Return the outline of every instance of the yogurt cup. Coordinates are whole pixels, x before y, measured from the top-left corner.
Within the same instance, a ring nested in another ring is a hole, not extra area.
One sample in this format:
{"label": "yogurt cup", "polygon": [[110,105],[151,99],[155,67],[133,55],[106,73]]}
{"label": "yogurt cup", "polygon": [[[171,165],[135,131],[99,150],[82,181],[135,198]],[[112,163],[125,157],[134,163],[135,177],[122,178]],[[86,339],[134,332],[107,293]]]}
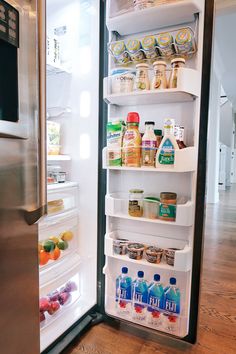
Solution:
{"label": "yogurt cup", "polygon": [[114,254],[121,255],[126,255],[127,253],[128,240],[124,239],[117,239],[119,240],[114,240],[113,243],[113,250]]}
{"label": "yogurt cup", "polygon": [[145,59],[145,55],[143,51],[142,50],[141,42],[137,39],[132,39],[130,40],[129,40],[126,46],[132,61],[136,62],[141,61],[144,59]]}
{"label": "yogurt cup", "polygon": [[124,41],[119,41],[117,42],[111,43],[110,47],[111,51],[117,62],[117,63],[121,64],[125,64],[129,62],[131,60],[129,55],[126,50],[126,47]]}
{"label": "yogurt cup", "polygon": [[145,53],[146,58],[149,59],[154,59],[158,57],[158,49],[156,48],[157,44],[155,37],[150,35],[151,36],[148,36],[144,37],[141,43],[142,43],[142,47]]}
{"label": "yogurt cup", "polygon": [[128,250],[128,254],[129,258],[137,260],[141,260],[143,256],[143,254],[145,247],[143,244],[137,243],[130,243],[127,248]]}
{"label": "yogurt cup", "polygon": [[166,33],[162,33],[157,36],[157,43],[159,52],[161,56],[165,57],[169,57],[175,54],[175,52],[173,44],[173,36],[168,32],[164,32]]}
{"label": "yogurt cup", "polygon": [[118,69],[120,70],[115,70],[112,72],[111,81],[111,86],[112,92],[113,94],[120,93],[127,93],[132,92],[134,88],[135,78],[135,74],[131,71],[123,69]]}
{"label": "yogurt cup", "polygon": [[149,263],[152,263],[159,264],[161,261],[163,253],[163,249],[158,248],[154,246],[151,246],[146,249],[146,258]]}
{"label": "yogurt cup", "polygon": [[134,9],[137,10],[142,10],[148,8],[153,7],[155,3],[155,0],[133,0],[134,5]]}
{"label": "yogurt cup", "polygon": [[175,258],[175,252],[180,250],[176,248],[170,248],[165,250],[165,255],[166,263],[171,266],[174,266]]}

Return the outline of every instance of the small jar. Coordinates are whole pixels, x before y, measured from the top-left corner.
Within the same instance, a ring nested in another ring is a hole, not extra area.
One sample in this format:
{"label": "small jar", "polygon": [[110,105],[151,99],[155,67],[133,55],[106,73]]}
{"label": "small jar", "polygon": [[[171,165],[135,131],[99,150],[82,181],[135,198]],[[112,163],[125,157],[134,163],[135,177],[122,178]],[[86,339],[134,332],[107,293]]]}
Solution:
{"label": "small jar", "polygon": [[143,215],[143,196],[144,190],[134,189],[129,191],[129,209],[128,211],[130,216],[135,217],[142,217]]}
{"label": "small jar", "polygon": [[166,263],[171,266],[174,266],[175,258],[175,252],[180,250],[176,248],[168,248],[170,249],[166,249],[164,253],[165,255]]}
{"label": "small jar", "polygon": [[173,36],[168,32],[164,33],[160,33],[162,34],[158,35],[157,40],[158,49],[161,56],[165,57],[169,57],[175,54],[175,52],[173,44]]}
{"label": "small jar", "polygon": [[156,134],[157,144],[157,149],[158,149],[161,143],[162,139],[162,130],[156,129],[155,131],[154,129],[155,136]]}
{"label": "small jar", "polygon": [[147,36],[143,38],[142,43],[143,50],[145,51],[145,55],[147,59],[156,59],[154,58],[158,57],[158,51],[156,47],[157,45],[156,40],[154,36]]}
{"label": "small jar", "polygon": [[186,28],[179,30],[176,36],[175,41],[177,48],[177,52],[180,54],[189,54],[194,51],[194,36],[192,30],[189,28]]}
{"label": "small jar", "polygon": [[153,90],[160,89],[165,89],[167,88],[167,84],[166,69],[167,63],[163,61],[157,61],[153,63],[154,71],[154,77],[152,83],[152,88]]}
{"label": "small jar", "polygon": [[110,45],[111,51],[115,59],[118,64],[125,64],[129,62],[131,60],[129,55],[126,50],[126,47],[124,41],[117,41],[119,42],[115,42]]}
{"label": "small jar", "polygon": [[185,59],[183,58],[176,58],[171,61],[171,65],[172,69],[169,81],[169,88],[177,88],[178,84],[178,77],[179,73],[178,69],[181,68],[185,67]]}
{"label": "small jar", "polygon": [[159,205],[160,201],[158,198],[152,197],[146,197],[145,199],[144,197],[143,208],[143,214],[145,218],[152,219],[157,219],[159,214]]}
{"label": "small jar", "polygon": [[149,69],[149,65],[144,63],[141,63],[136,65],[136,89],[139,90],[150,90],[150,83],[148,71]]}
{"label": "small jar", "polygon": [[146,249],[146,257],[148,262],[151,263],[159,264],[161,261],[163,253],[163,250],[159,248],[152,246],[151,246]]}
{"label": "small jar", "polygon": [[126,46],[129,52],[129,54],[131,58],[131,60],[135,62],[139,62],[145,59],[145,55],[143,51],[141,49],[141,43],[140,41],[136,39],[131,39],[133,40],[129,40]]}
{"label": "small jar", "polygon": [[143,244],[137,243],[132,243],[127,246],[128,251],[128,255],[130,259],[139,260],[141,260],[143,256],[143,254],[145,247]]}
{"label": "small jar", "polygon": [[159,215],[159,219],[167,221],[175,221],[176,219],[176,209],[177,199],[177,195],[176,193],[168,192],[162,192],[160,195],[160,204]]}
{"label": "small jar", "polygon": [[121,255],[126,255],[127,253],[128,240],[124,239],[120,239],[118,240],[114,240],[113,243],[113,250],[114,254]]}

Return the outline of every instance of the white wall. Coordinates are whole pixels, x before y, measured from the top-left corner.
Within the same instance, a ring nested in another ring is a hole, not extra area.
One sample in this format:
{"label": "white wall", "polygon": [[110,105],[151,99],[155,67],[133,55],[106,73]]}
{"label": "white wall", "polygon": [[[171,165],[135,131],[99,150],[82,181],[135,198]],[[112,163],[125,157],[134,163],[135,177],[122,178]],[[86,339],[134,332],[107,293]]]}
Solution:
{"label": "white wall", "polygon": [[233,140],[234,120],[234,116],[231,102],[229,101],[228,101],[220,107],[220,142],[225,145],[229,147],[233,147]]}

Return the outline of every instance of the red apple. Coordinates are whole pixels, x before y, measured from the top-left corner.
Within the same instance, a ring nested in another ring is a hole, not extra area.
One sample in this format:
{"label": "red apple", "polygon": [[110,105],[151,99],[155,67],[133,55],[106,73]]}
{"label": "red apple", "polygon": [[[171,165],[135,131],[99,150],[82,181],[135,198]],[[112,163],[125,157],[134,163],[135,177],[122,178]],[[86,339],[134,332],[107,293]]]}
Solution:
{"label": "red apple", "polygon": [[59,301],[61,305],[64,305],[70,298],[71,297],[69,293],[67,292],[63,292],[61,293],[60,294]]}
{"label": "red apple", "polygon": [[44,321],[46,319],[45,316],[44,312],[40,312],[40,322]]}
{"label": "red apple", "polygon": [[50,309],[49,307],[48,312],[51,316],[52,315],[57,311],[60,309],[60,305],[58,301],[52,301],[50,304]]}
{"label": "red apple", "polygon": [[50,307],[50,301],[48,297],[42,297],[44,298],[40,298],[39,303],[40,311],[43,312],[48,311],[48,310]]}
{"label": "red apple", "polygon": [[54,291],[49,294],[48,295],[48,296],[51,302],[52,301],[58,301],[59,300],[59,296],[60,294],[58,290],[56,290]]}

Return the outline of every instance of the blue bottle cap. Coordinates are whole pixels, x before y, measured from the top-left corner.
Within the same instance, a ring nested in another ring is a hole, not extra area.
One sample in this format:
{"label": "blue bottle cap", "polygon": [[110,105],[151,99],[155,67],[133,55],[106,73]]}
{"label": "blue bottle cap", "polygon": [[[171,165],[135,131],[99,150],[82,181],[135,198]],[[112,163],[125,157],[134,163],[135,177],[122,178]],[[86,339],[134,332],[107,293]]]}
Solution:
{"label": "blue bottle cap", "polygon": [[127,267],[123,267],[122,269],[122,273],[125,274],[129,273],[128,272],[128,268]]}
{"label": "blue bottle cap", "polygon": [[176,285],[176,278],[172,277],[171,279],[170,277],[170,284],[172,285]]}
{"label": "blue bottle cap", "polygon": [[143,278],[144,276],[144,272],[142,271],[138,271],[137,275],[138,275],[139,278]]}
{"label": "blue bottle cap", "polygon": [[160,281],[160,275],[159,274],[155,274],[154,277],[154,281]]}

